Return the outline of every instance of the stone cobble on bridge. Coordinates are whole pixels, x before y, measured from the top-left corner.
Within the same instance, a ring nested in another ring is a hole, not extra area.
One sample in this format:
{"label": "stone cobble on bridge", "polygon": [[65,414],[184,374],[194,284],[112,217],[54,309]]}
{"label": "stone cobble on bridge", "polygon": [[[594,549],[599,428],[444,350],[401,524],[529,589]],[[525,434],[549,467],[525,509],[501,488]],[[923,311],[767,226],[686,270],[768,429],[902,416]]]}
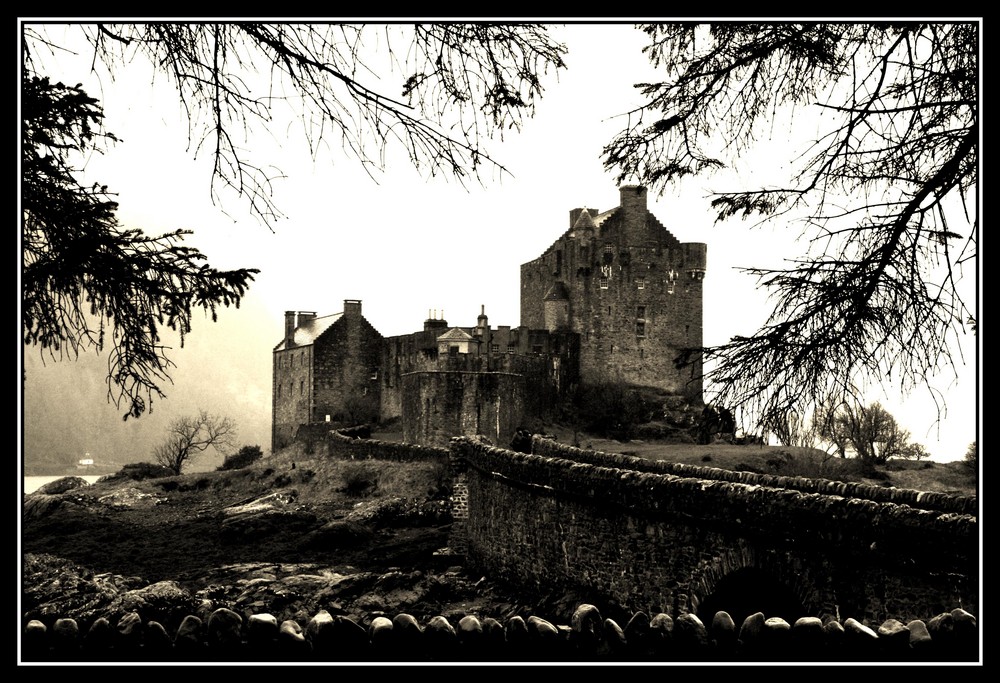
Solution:
{"label": "stone cobble on bridge", "polygon": [[556,623],[535,615],[501,620],[469,614],[450,619],[439,615],[422,624],[405,612],[391,618],[379,615],[364,623],[321,610],[303,625],[291,619],[280,623],[270,614],[254,614],[245,619],[237,612],[221,607],[203,618],[189,614],[171,635],[157,621],[143,621],[138,612],[127,613],[114,624],[102,617],[83,627],[71,618],[27,622],[22,633],[22,659],[25,664],[130,662],[135,663],[334,663],[453,662],[477,663],[548,662],[578,663],[599,662],[689,663],[770,662],[832,663],[881,662],[916,664],[931,662],[976,662],[979,657],[978,625],[975,616],[959,608],[907,624],[890,619],[873,629],[852,618],[841,621],[803,618],[792,623],[756,612],[737,626],[727,612],[719,611],[708,625],[691,613],[673,620],[669,615],[637,613],[624,625],[603,617],[597,607],[584,603],[577,607],[569,624]]}

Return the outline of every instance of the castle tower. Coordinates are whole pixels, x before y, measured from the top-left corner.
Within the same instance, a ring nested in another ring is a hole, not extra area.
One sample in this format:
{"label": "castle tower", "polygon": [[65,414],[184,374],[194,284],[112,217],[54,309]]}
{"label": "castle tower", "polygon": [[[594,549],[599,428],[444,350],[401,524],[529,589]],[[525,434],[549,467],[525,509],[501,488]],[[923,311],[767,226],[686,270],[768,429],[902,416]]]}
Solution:
{"label": "castle tower", "polygon": [[702,284],[707,268],[707,246],[702,243],[681,243],[647,208],[647,188],[627,184],[619,188],[619,206],[604,212],[581,208],[570,210],[570,227],[539,257],[521,266],[521,325],[533,329],[575,331],[580,337],[580,380],[586,383],[609,381],[651,388],[682,395],[699,403],[702,399],[701,364],[679,370],[673,362],[684,349],[702,347]]}

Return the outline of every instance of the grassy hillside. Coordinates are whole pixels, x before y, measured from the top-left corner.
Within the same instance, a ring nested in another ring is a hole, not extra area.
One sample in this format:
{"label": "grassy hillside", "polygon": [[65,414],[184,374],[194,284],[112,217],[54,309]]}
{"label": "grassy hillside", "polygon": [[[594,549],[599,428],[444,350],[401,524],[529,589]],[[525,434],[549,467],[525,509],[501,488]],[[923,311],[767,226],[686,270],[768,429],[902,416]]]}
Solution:
{"label": "grassy hillside", "polygon": [[[929,461],[891,460],[873,473],[863,471],[860,461],[852,458],[844,459],[834,457],[819,449],[810,448],[719,443],[707,445],[667,443],[654,440],[638,440],[619,441],[593,436],[569,427],[550,425],[546,431],[559,442],[577,446],[581,448],[685,464],[756,473],[831,479],[848,482],[862,482],[886,486],[963,495],[977,495],[976,474],[961,461],[938,463]],[[401,441],[400,432],[375,430],[371,438],[391,441]]]}

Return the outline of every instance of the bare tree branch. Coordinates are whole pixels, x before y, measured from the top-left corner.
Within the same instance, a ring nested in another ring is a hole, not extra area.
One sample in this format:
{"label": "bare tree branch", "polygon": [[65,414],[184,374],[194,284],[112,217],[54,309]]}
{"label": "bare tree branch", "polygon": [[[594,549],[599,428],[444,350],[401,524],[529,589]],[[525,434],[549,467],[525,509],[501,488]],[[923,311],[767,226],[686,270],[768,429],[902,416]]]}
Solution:
{"label": "bare tree branch", "polygon": [[[283,214],[274,201],[274,181],[282,177],[281,171],[255,160],[250,136],[272,124],[280,104],[301,121],[311,151],[315,156],[328,140],[334,140],[372,176],[384,168],[390,147],[400,146],[414,167],[432,176],[444,173],[461,181],[479,178],[483,165],[505,175],[510,171],[487,152],[483,144],[508,128],[519,129],[543,93],[542,79],[549,71],[563,69],[566,47],[550,39],[547,26],[534,24],[274,24],[239,22],[227,23],[80,24],[94,50],[94,61],[114,74],[142,57],[173,84],[189,122],[189,141],[195,153],[208,149],[213,157],[212,200],[221,207],[228,192],[249,203],[251,212],[271,228]],[[40,31],[31,31],[26,42],[36,47],[43,45]],[[367,63],[378,58],[383,68],[373,69]]]}
{"label": "bare tree branch", "polygon": [[711,348],[686,350],[677,363],[705,362],[704,380],[714,403],[738,410],[743,418],[764,427],[780,422],[789,411],[807,410],[832,394],[858,398],[873,383],[896,382],[907,394],[949,367],[956,371],[953,351],[969,320],[975,332],[976,309],[961,297],[959,264],[975,258],[979,210],[973,198],[978,185],[978,29],[975,23],[923,24],[909,23],[725,24],[646,25],[650,60],[669,75],[661,82],[638,85],[647,103],[628,113],[628,127],[605,148],[605,167],[617,170],[619,181],[642,182],[659,190],[687,175],[724,167],[723,156],[737,157],[756,144],[760,125],[773,119],[780,108],[814,106],[823,113],[825,132],[796,160],[787,186],[717,194],[712,201],[718,219],[759,216],[768,224],[805,211],[807,218],[801,233],[810,251],[784,269],[745,268],[770,294],[775,308],[760,331]]}

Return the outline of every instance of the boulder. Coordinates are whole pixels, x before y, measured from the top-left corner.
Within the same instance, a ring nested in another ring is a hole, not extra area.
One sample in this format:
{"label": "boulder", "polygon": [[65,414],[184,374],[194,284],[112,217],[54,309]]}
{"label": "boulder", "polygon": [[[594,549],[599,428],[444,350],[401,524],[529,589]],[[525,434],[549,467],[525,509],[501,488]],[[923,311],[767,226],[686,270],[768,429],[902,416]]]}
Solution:
{"label": "boulder", "polygon": [[87,480],[77,476],[66,476],[47,483],[37,489],[32,493],[38,493],[51,495],[60,494],[76,489],[92,486]]}
{"label": "boulder", "polygon": [[679,616],[674,622],[673,637],[673,643],[677,653],[686,661],[703,661],[709,652],[709,643],[708,632],[702,621],[694,613],[688,613]]}

